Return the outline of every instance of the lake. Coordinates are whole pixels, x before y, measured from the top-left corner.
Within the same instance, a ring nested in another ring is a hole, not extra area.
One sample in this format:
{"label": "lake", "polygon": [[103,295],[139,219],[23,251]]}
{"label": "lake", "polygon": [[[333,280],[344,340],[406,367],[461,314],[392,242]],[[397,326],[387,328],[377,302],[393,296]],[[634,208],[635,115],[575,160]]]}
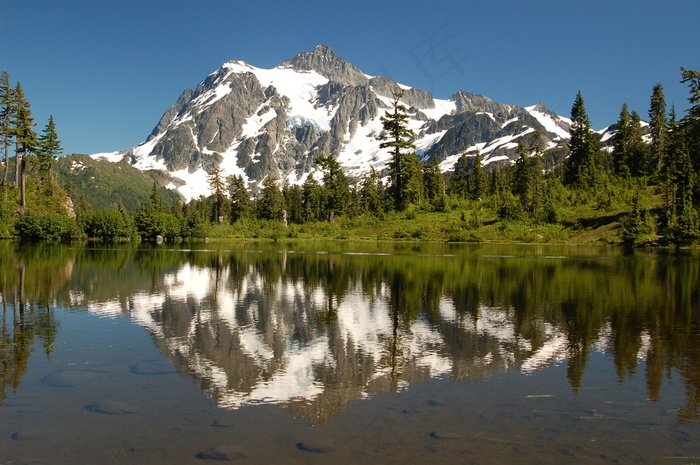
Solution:
{"label": "lake", "polygon": [[138,245],[24,245],[0,242],[0,286],[3,318],[0,339],[0,464],[202,464],[229,461],[256,464],[426,464],[585,463],[700,464],[700,254],[695,252],[631,251],[613,248],[528,245],[286,242]]}

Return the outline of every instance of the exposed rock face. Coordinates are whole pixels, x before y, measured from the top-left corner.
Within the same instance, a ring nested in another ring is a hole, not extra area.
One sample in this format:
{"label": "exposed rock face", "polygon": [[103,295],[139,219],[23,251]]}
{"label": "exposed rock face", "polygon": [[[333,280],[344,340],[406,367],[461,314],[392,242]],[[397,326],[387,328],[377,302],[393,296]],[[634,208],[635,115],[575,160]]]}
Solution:
{"label": "exposed rock face", "polygon": [[429,92],[401,85],[386,77],[371,77],[338,56],[327,45],[319,45],[312,52],[302,53],[271,70],[257,68],[233,59],[210,75],[193,90],[185,90],[175,104],[166,111],[145,142],[127,153],[127,157],[136,168],[168,171],[173,177],[173,184],[187,198],[208,194],[208,187],[202,183],[203,173],[216,166],[221,167],[226,175],[242,175],[251,183],[259,183],[268,175],[290,183],[301,183],[315,168],[315,160],[323,153],[335,154],[351,178],[356,178],[374,168],[381,172],[390,158],[389,152],[380,148],[381,118],[390,107],[393,94],[402,92],[402,102],[408,109],[418,154],[424,158],[438,157],[443,170],[449,170],[464,149],[474,154],[478,149],[486,162],[515,158],[516,140],[538,129],[552,146],[562,143],[568,129],[566,122],[541,105],[525,109],[513,105],[496,103],[487,97],[459,91],[448,100],[436,100]]}

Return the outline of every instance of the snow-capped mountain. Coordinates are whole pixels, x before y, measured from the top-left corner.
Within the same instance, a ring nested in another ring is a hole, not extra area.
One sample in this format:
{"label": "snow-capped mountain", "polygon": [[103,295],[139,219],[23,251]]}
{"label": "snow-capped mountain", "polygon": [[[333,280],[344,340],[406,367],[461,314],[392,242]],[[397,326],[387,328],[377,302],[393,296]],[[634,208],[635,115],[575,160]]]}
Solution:
{"label": "snow-capped mountain", "polygon": [[427,91],[406,86],[387,78],[370,76],[336,55],[328,46],[319,45],[312,52],[300,54],[272,69],[261,69],[236,60],[226,63],[200,83],[195,90],[185,90],[175,104],[166,111],[145,142],[127,152],[92,155],[116,161],[126,158],[134,167],[144,170],[156,169],[169,173],[171,185],[187,200],[209,194],[207,172],[214,166],[220,167],[225,175],[242,175],[252,187],[271,175],[283,183],[300,183],[316,171],[315,160],[321,154],[330,153],[336,156],[350,178],[357,178],[373,168],[381,172],[390,158],[389,151],[380,148],[381,118],[391,106],[393,93],[403,91],[402,101],[408,109],[417,152],[424,159],[438,157],[442,171],[450,171],[462,153],[475,154],[478,150],[486,164],[514,160],[518,140],[537,129],[544,135],[549,147],[560,145],[568,138],[569,120],[553,113],[541,104],[525,108],[497,103],[485,96],[459,91],[447,100],[436,99]]}

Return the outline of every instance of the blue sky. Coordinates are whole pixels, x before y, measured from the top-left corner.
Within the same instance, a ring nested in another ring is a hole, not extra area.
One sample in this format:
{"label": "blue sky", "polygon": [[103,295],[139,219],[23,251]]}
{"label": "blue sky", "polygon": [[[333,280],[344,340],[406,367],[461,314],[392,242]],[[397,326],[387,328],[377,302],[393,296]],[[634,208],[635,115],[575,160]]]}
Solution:
{"label": "blue sky", "polygon": [[700,0],[632,0],[572,2],[560,1],[386,1],[378,0],[279,2],[268,1],[100,0],[0,0],[0,68],[7,70],[13,82],[21,81],[40,131],[53,114],[65,153],[91,153],[128,149],[145,140],[162,115],[185,88],[192,88],[225,62],[235,58],[265,69],[324,43],[368,74],[388,76],[404,84],[429,90],[438,98],[447,98],[459,90],[487,95],[498,102],[526,106],[541,102],[557,113],[568,117],[577,91],[581,90],[593,126],[596,130],[616,121],[623,102],[646,118],[652,88],[657,81],[663,84],[667,102],[681,113],[688,107],[688,89],[680,83],[680,67],[700,70]]}

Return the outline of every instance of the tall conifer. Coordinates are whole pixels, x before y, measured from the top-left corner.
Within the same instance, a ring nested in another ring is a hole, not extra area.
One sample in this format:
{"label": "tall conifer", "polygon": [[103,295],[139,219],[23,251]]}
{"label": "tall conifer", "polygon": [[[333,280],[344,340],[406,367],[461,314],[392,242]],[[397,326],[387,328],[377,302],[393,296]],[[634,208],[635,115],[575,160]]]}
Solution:
{"label": "tall conifer", "polygon": [[653,172],[657,172],[661,170],[665,151],[668,126],[665,98],[662,85],[658,82],[653,88],[648,116],[649,116],[650,134],[650,167]]}
{"label": "tall conifer", "polygon": [[566,161],[565,166],[565,184],[574,185],[580,187],[589,187],[593,185],[597,178],[597,169],[595,161],[598,148],[585,107],[581,92],[579,91],[572,107],[571,114],[572,123],[571,127],[569,145],[569,156]]}
{"label": "tall conifer", "polygon": [[402,93],[394,93],[393,107],[392,111],[387,111],[381,119],[384,129],[388,134],[382,138],[381,148],[391,148],[392,158],[388,166],[389,175],[391,182],[389,189],[396,210],[403,210],[413,203],[419,203],[423,195],[422,170],[421,163],[413,150],[415,146],[412,141],[414,137],[413,131],[408,128],[408,117],[406,107],[400,103]]}

